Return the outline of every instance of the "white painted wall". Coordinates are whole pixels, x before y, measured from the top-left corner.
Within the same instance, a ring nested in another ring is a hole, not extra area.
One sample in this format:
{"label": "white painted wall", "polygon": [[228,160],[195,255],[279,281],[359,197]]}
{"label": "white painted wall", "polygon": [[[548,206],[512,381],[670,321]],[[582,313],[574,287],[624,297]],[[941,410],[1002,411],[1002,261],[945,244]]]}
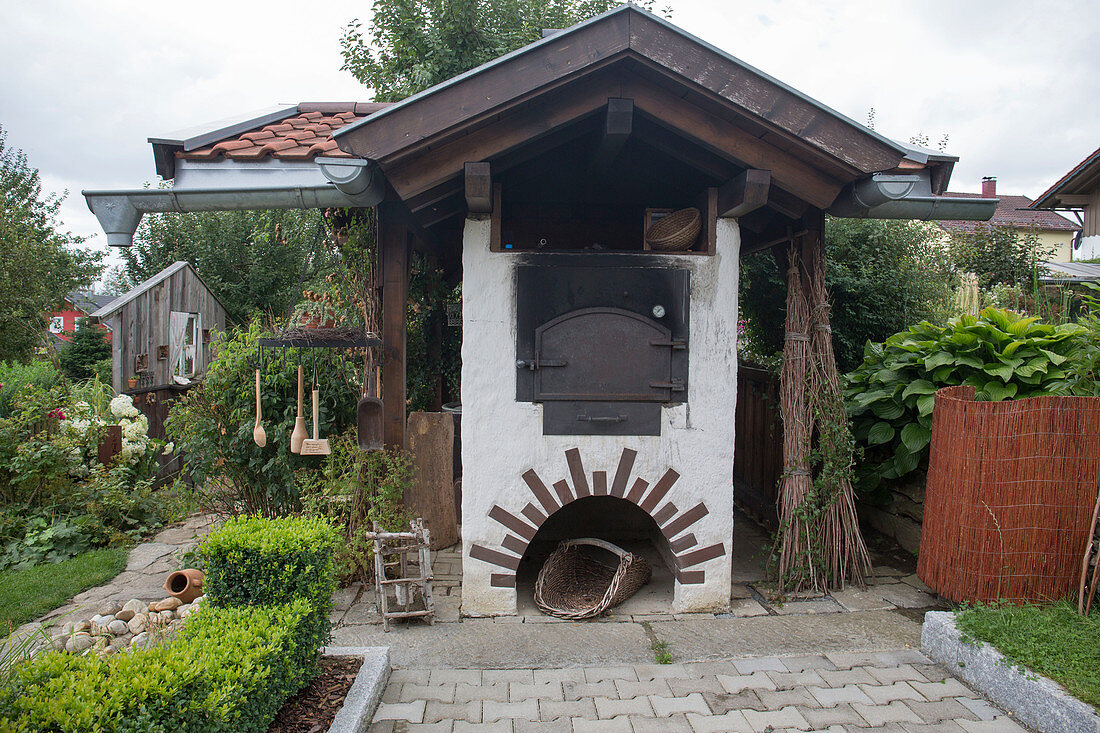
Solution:
{"label": "white painted wall", "polygon": [[516,613],[516,589],[490,586],[490,575],[502,569],[469,556],[473,543],[499,550],[506,529],[486,515],[495,503],[517,516],[532,497],[520,475],[533,467],[548,485],[569,476],[564,451],[578,447],[589,481],[594,470],[606,470],[610,483],[624,446],[639,451],[630,482],[639,476],[653,485],[669,467],[681,474],[660,507],[670,500],[681,512],[704,500],[710,513],[690,528],[700,542],[692,550],[723,542],[727,553],[690,569],[707,571],[705,584],[676,586],[672,611],[722,610],[729,604],[733,522],[733,467],[737,355],[736,349],[739,230],[736,220],[719,219],[715,256],[667,255],[691,271],[688,403],[662,408],[661,436],[543,436],[541,404],[516,402],[516,333],[515,254],[489,251],[490,221],[467,219],[463,240],[462,450],[463,472],[463,614],[474,616],[509,615]]}
{"label": "white painted wall", "polygon": [[1073,260],[1080,260],[1100,258],[1100,235],[1095,235],[1082,238],[1080,248],[1073,253]]}

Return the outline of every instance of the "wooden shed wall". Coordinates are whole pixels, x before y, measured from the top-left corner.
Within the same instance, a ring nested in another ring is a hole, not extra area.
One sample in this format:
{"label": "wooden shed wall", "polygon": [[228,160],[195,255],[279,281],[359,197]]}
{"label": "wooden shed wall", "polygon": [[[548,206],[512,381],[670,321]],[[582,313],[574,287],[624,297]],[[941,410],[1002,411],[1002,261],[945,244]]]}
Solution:
{"label": "wooden shed wall", "polygon": [[[170,384],[169,359],[158,359],[158,346],[169,346],[169,323],[171,311],[201,314],[202,328],[224,330],[226,323],[225,310],[190,268],[184,268],[139,295],[121,307],[112,317],[113,343],[113,386],[116,392],[124,391],[127,379],[136,373],[136,358],[142,354],[148,354],[148,374],[139,374],[143,388]],[[203,365],[208,365],[211,355],[209,342],[203,342]]]}

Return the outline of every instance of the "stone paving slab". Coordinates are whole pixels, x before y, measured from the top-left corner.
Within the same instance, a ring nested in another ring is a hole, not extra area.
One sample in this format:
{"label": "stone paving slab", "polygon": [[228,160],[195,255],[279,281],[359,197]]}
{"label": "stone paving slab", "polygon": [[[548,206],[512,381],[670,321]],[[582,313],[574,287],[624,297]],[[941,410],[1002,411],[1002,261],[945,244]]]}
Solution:
{"label": "stone paving slab", "polygon": [[[1010,717],[934,664],[916,664],[924,657],[912,649],[903,648],[868,654],[775,656],[668,665],[664,673],[651,663],[560,669],[447,669],[438,667],[395,670],[385,697],[368,730],[377,733],[393,733],[424,730],[451,732],[480,730],[589,732],[593,731],[715,733],[721,732],[756,733],[794,731],[929,733],[1019,733],[1024,730]],[[506,698],[473,697],[460,704],[438,703],[462,683],[482,690],[507,691]],[[740,694],[690,691],[710,687],[716,681]],[[848,676],[825,677],[826,672],[847,672]],[[853,674],[871,682],[852,683]],[[841,670],[836,663],[859,663]]]}

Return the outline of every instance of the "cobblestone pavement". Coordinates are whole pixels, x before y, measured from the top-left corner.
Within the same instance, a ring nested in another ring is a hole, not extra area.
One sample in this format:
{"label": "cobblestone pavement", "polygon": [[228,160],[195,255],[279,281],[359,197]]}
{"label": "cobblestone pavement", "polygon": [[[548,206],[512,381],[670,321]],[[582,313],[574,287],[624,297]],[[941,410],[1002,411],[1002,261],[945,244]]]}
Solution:
{"label": "cobblestone pavement", "polygon": [[1026,729],[914,649],[895,652],[844,653],[791,657],[763,657],[711,662],[660,665],[648,664],[562,669],[395,669],[369,729],[372,733],[490,731],[579,733],[617,731],[628,733],[656,731],[708,733],[730,730],[738,733],[796,731],[931,733],[1007,733]]}

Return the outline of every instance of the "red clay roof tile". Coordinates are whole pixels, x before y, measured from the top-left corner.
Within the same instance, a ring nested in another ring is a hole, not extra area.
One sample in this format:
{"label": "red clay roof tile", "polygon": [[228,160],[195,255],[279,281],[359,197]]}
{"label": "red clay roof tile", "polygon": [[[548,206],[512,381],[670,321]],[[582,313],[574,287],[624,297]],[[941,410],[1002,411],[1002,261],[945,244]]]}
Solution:
{"label": "red clay roof tile", "polygon": [[298,104],[298,114],[282,121],[194,150],[176,153],[177,158],[195,161],[215,160],[223,157],[232,160],[252,162],[268,157],[290,160],[307,160],[320,155],[331,157],[353,157],[338,148],[332,136],[335,131],[389,106],[385,103],[322,102]]}

